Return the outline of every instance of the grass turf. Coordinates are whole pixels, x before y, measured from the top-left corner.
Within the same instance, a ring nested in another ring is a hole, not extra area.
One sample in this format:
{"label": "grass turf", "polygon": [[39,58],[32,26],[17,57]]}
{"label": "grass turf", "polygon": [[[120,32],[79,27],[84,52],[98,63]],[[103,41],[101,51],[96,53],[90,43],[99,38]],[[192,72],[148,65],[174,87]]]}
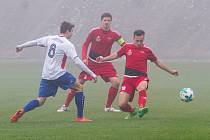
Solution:
{"label": "grass turf", "polygon": [[[0,86],[0,140],[36,140],[40,139],[45,140],[64,140],[69,139],[74,140],[134,140],[148,140],[185,140],[210,139],[210,111],[209,107],[210,101],[209,93],[210,85],[210,76],[209,71],[210,67],[208,63],[170,62],[170,66],[177,67],[180,71],[180,77],[174,77],[160,70],[153,65],[150,65],[150,84],[148,94],[148,101],[149,113],[140,119],[123,120],[127,113],[108,113],[103,111],[104,103],[107,96],[106,92],[110,85],[100,80],[95,84],[88,82],[85,87],[86,96],[85,115],[95,121],[91,123],[77,123],[73,122],[76,113],[74,101],[71,104],[69,112],[61,113],[56,112],[57,108],[62,104],[66,95],[65,91],[59,90],[55,98],[50,98],[46,101],[45,105],[30,112],[25,114],[16,124],[9,123],[9,116],[26,103],[37,96],[37,94],[42,67],[42,62],[36,61],[12,60],[0,60],[1,67]],[[190,87],[194,90],[195,98],[191,103],[185,103],[180,101],[178,92],[183,87]],[[114,63],[120,76],[123,72],[124,62],[118,61]],[[69,69],[77,76],[79,70],[74,67],[74,65],[70,65]],[[135,98],[134,100],[134,106],[138,106]],[[114,105],[117,106],[117,99]]]}

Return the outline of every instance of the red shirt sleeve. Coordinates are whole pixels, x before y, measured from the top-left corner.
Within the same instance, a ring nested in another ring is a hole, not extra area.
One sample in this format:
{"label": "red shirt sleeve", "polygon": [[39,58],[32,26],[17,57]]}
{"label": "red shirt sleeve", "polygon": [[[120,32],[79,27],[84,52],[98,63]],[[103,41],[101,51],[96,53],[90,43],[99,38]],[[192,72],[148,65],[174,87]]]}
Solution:
{"label": "red shirt sleeve", "polygon": [[126,45],[122,46],[124,47],[121,47],[117,53],[118,55],[118,57],[120,57],[126,54]]}
{"label": "red shirt sleeve", "polygon": [[93,31],[91,31],[88,35],[88,36],[82,46],[82,60],[87,58],[87,53],[90,42],[92,42],[93,35]]}
{"label": "red shirt sleeve", "polygon": [[[119,33],[115,31],[115,41],[122,47],[125,43],[124,39],[122,37]],[[119,39],[119,43],[118,41]]]}
{"label": "red shirt sleeve", "polygon": [[153,50],[149,50],[148,53],[148,59],[152,62],[156,61],[157,59],[157,58],[153,52],[151,51]]}

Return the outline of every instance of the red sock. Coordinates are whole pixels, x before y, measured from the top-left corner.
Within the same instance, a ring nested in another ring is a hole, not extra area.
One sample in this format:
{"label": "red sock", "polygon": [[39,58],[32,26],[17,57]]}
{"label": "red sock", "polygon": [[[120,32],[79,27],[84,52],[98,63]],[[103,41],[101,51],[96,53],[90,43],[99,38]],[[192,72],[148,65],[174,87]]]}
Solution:
{"label": "red sock", "polygon": [[74,90],[70,90],[69,89],[68,94],[65,100],[65,104],[64,102],[65,107],[68,107],[70,103],[74,97],[75,95],[75,91]]}
{"label": "red sock", "polygon": [[118,91],[119,90],[113,87],[110,87],[109,90],[108,97],[106,105],[107,108],[110,108],[117,94]]}
{"label": "red sock", "polygon": [[134,108],[133,108],[128,104],[127,104],[119,109],[123,110],[121,111],[128,112],[134,112]]}
{"label": "red sock", "polygon": [[145,107],[147,101],[147,97],[146,90],[141,90],[139,93],[138,103],[139,107],[140,108]]}

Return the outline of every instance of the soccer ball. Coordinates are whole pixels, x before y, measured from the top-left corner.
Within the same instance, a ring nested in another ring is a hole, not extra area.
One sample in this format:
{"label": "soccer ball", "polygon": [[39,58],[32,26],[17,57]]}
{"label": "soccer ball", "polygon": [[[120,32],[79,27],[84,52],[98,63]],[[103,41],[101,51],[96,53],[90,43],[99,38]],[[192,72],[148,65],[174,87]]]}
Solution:
{"label": "soccer ball", "polygon": [[181,100],[185,102],[189,102],[193,100],[194,96],[194,93],[192,89],[190,88],[185,88],[181,89],[179,93],[180,95]]}

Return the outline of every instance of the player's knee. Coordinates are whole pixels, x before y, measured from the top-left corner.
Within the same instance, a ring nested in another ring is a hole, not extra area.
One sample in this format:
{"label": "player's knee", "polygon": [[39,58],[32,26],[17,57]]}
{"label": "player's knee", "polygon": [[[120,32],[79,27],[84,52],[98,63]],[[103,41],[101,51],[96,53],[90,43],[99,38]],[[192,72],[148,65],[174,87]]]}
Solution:
{"label": "player's knee", "polygon": [[79,83],[76,83],[75,87],[72,89],[76,92],[82,92],[83,90],[83,85]]}
{"label": "player's knee", "polygon": [[139,88],[138,90],[139,94],[141,91],[146,91],[147,89],[147,87],[141,87],[143,88]]}
{"label": "player's knee", "polygon": [[75,94],[75,90],[73,89],[68,89],[67,93],[69,94],[67,95],[71,95]]}
{"label": "player's knee", "polygon": [[85,84],[86,80],[82,79],[78,79],[78,82],[83,85]]}
{"label": "player's knee", "polygon": [[138,87],[137,91],[138,89],[138,92],[145,90],[147,90],[147,86],[148,87],[145,83],[145,85],[143,85],[139,87]]}
{"label": "player's knee", "polygon": [[119,107],[122,111],[124,109],[127,103],[123,102],[124,101],[119,101]]}
{"label": "player's knee", "polygon": [[126,104],[119,104],[119,106],[120,110],[124,110],[126,106],[124,105]]}
{"label": "player's knee", "polygon": [[137,88],[137,89],[139,92],[143,90],[147,90],[148,86],[148,85],[147,81],[143,81]]}
{"label": "player's knee", "polygon": [[134,98],[134,93],[130,95],[129,98],[129,102],[132,102]]}
{"label": "player's knee", "polygon": [[39,102],[39,106],[41,106],[45,103],[46,97],[38,97],[37,99]]}
{"label": "player's knee", "polygon": [[117,89],[118,89],[120,85],[120,82],[117,78],[116,80],[112,82],[112,87],[116,88]]}
{"label": "player's knee", "polygon": [[46,102],[42,100],[40,101],[39,102],[39,106],[41,106]]}

